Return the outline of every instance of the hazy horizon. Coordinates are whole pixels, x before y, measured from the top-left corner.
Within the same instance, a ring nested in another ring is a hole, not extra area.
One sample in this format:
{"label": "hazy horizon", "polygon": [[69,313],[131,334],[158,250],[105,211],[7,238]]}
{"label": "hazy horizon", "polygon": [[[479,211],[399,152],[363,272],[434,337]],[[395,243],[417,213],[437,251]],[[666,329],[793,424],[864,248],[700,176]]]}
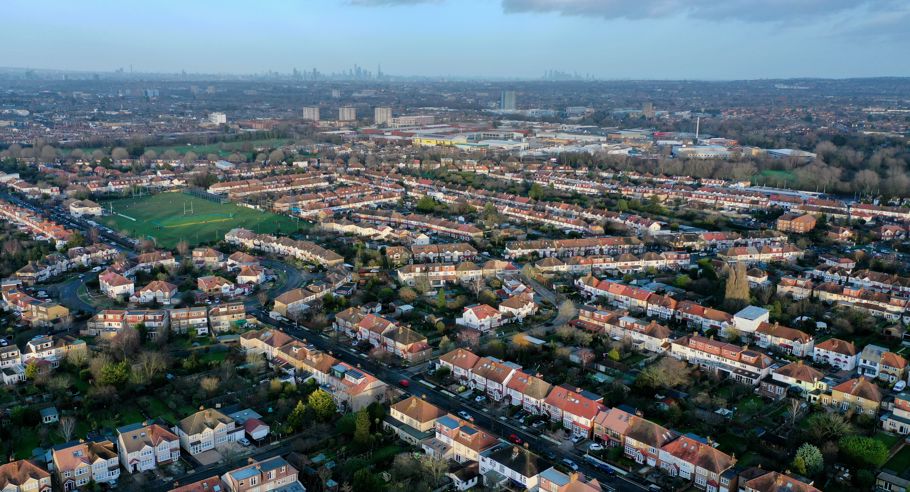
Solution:
{"label": "hazy horizon", "polygon": [[171,0],[129,5],[109,0],[43,1],[8,0],[3,7],[12,21],[0,35],[0,64],[8,67],[87,72],[133,71],[139,73],[186,73],[240,76],[316,68],[325,74],[345,71],[356,65],[375,73],[379,65],[389,75],[440,78],[535,80],[551,69],[606,80],[696,80],[713,81],[806,78],[910,77],[910,29],[910,5],[896,0],[728,0],[336,0],[264,0],[253,5],[239,0],[183,2]]}

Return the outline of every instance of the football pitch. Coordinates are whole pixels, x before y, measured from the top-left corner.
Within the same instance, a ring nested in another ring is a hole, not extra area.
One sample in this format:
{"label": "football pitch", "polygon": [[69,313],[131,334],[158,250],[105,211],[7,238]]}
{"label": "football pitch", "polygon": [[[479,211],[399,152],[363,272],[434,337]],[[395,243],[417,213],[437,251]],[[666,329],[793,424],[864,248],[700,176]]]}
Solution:
{"label": "football pitch", "polygon": [[289,234],[307,225],[289,217],[238,206],[232,203],[220,204],[182,193],[169,192],[153,195],[115,200],[102,203],[106,215],[99,221],[113,230],[137,239],[154,238],[159,247],[172,248],[183,239],[191,246],[223,239],[225,233],[234,228],[241,227],[260,233],[278,233]]}

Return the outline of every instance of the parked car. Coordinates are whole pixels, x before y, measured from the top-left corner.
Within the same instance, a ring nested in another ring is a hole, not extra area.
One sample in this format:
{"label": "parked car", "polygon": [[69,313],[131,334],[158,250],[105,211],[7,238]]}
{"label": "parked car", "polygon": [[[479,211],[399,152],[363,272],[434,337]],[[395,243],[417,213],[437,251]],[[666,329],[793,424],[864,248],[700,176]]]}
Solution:
{"label": "parked car", "polygon": [[602,451],[604,448],[601,444],[597,443],[590,443],[592,444],[588,447],[589,451]]}
{"label": "parked car", "polygon": [[579,443],[585,439],[585,437],[581,435],[574,435],[571,439],[574,444],[578,444]]}
{"label": "parked car", "polygon": [[485,400],[486,402],[486,396],[482,395],[479,395],[473,400],[478,403],[483,403]]}
{"label": "parked car", "polygon": [[907,384],[905,380],[901,380],[897,382],[893,388],[894,391],[898,392],[902,391],[906,388]]}
{"label": "parked car", "polygon": [[577,471],[579,468],[577,464],[573,461],[567,458],[562,459],[562,464],[574,471]]}
{"label": "parked car", "polygon": [[410,382],[406,379],[402,379],[399,381],[399,385],[406,388],[409,387]]}
{"label": "parked car", "polygon": [[245,437],[241,437],[237,442],[242,445],[242,446],[247,447],[251,445],[251,442]]}
{"label": "parked car", "polygon": [[511,434],[510,436],[509,434],[509,440],[514,443],[517,444],[522,444],[522,439],[515,434]]}
{"label": "parked car", "polygon": [[462,410],[457,413],[458,416],[465,420],[472,421],[474,420],[473,416],[467,412]]}

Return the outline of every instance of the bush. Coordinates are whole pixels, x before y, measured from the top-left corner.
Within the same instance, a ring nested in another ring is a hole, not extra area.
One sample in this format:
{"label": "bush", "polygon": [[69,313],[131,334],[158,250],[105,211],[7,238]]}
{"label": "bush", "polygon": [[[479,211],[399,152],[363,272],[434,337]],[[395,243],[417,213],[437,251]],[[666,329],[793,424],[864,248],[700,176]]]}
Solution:
{"label": "bush", "polygon": [[879,468],[887,461],[890,452],[886,445],[880,441],[870,437],[854,435],[850,435],[842,438],[839,442],[840,453],[842,458],[847,462],[853,465],[863,467]]}

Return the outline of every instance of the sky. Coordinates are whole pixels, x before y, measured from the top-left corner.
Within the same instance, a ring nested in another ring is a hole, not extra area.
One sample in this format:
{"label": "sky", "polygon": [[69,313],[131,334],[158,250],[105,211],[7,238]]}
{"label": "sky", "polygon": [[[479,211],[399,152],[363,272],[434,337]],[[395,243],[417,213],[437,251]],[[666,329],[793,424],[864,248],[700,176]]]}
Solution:
{"label": "sky", "polygon": [[375,71],[378,64],[386,74],[403,75],[538,79],[548,69],[589,74],[602,79],[690,79],[713,80],[812,77],[910,76],[910,1],[904,0],[143,0],[1,0],[5,21],[0,33],[0,67],[108,71],[132,66],[135,71],[245,74],[317,69],[327,73],[345,70],[356,64]]}

